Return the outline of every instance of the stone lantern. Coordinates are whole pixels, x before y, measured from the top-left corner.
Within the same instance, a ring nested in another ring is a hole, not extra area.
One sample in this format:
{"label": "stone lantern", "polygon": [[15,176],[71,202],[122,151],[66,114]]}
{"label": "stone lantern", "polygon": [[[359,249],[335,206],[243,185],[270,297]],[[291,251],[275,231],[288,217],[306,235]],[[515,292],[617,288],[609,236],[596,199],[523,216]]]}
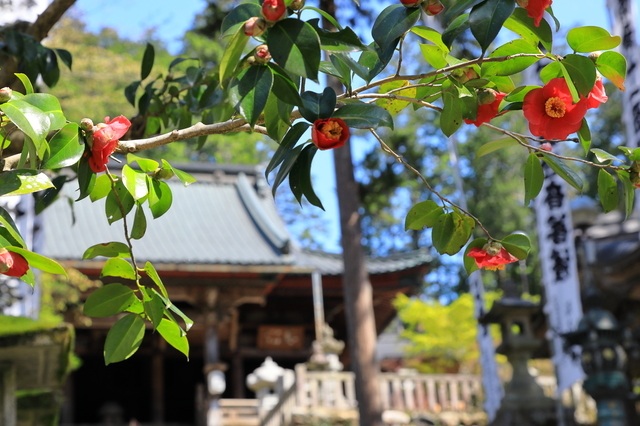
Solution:
{"label": "stone lantern", "polygon": [[585,298],[585,307],[586,311],[578,326],[577,330],[563,335],[567,346],[580,346],[582,350],[581,357],[581,363],[587,377],[583,384],[585,391],[595,399],[597,408],[598,426],[629,426],[625,408],[630,391],[630,387],[625,372],[627,357],[626,352],[621,344],[624,339],[624,330],[612,314],[601,307],[601,296],[594,290],[588,290],[588,294]]}
{"label": "stone lantern", "polygon": [[282,368],[275,363],[271,357],[266,357],[265,361],[252,373],[247,376],[246,383],[248,388],[255,392],[259,403],[259,410],[262,417],[268,412],[277,404],[285,389],[288,389],[295,381],[295,373],[291,370]]}
{"label": "stone lantern", "polygon": [[540,310],[540,305],[515,297],[506,297],[495,301],[490,311],[478,319],[482,324],[500,324],[502,338],[502,342],[496,351],[507,356],[509,362],[512,366],[513,372],[511,381],[506,385],[504,398],[491,426],[550,426],[556,424],[555,400],[545,396],[542,388],[529,373],[527,362],[532,356],[533,352],[541,346],[543,340],[536,338],[533,334],[531,320],[532,315]]}

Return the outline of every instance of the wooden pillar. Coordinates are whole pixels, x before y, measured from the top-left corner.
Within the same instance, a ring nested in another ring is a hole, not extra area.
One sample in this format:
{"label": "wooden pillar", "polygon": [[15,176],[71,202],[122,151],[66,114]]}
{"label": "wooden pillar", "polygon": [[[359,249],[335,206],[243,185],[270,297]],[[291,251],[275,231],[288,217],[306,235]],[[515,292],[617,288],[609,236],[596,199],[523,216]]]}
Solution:
{"label": "wooden pillar", "polygon": [[163,424],[164,420],[164,354],[166,346],[166,341],[158,334],[156,334],[155,350],[152,356],[151,364],[152,372],[151,376],[152,408],[152,421],[156,424]]}
{"label": "wooden pillar", "polygon": [[0,423],[4,426],[17,426],[17,403],[15,394],[16,392],[16,376],[15,367],[10,363],[0,363]]}
{"label": "wooden pillar", "polygon": [[222,426],[222,415],[219,405],[219,400],[221,392],[215,393],[211,393],[210,383],[211,375],[217,371],[224,371],[225,367],[220,361],[220,353],[218,331],[218,313],[216,309],[218,296],[218,290],[215,288],[208,290],[206,297],[207,309],[205,320],[205,338],[204,351],[205,371],[209,392],[209,400],[207,414],[207,426]]}
{"label": "wooden pillar", "polygon": [[233,386],[233,398],[242,399],[246,397],[245,392],[245,384],[244,361],[244,357],[237,350],[233,355],[231,369],[232,380]]}

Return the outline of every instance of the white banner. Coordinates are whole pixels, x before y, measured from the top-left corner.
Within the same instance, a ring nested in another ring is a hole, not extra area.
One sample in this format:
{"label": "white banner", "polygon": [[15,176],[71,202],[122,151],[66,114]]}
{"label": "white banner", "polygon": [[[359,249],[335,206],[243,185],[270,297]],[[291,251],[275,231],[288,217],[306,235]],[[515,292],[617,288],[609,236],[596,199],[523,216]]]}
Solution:
{"label": "white banner", "polygon": [[546,298],[544,309],[549,321],[550,327],[547,338],[552,341],[553,359],[558,381],[558,396],[564,390],[572,386],[575,382],[584,378],[584,373],[581,366],[579,348],[572,348],[570,353],[564,351],[561,334],[576,330],[582,315],[576,256],[570,207],[566,189],[566,183],[545,164],[543,164],[545,175],[543,188],[535,200],[539,248]]}
{"label": "white banner", "polygon": [[631,0],[607,0],[607,7],[610,13],[612,30],[612,34],[622,37],[622,42],[619,48],[619,52],[627,58],[627,74],[625,84],[626,89],[623,93],[623,121],[626,127],[627,141],[627,146],[635,148],[640,146],[640,50],[637,43],[635,26],[636,20],[636,10],[635,3]]}

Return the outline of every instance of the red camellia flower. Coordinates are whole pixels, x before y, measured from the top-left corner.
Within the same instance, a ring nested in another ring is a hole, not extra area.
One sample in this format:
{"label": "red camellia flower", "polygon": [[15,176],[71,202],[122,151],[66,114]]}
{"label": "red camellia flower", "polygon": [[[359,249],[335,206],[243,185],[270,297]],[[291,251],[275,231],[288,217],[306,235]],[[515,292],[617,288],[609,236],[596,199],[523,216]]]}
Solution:
{"label": "red camellia flower", "polygon": [[131,125],[130,121],[125,116],[119,116],[110,121],[108,116],[104,119],[106,123],[101,123],[96,126],[98,130],[94,131],[93,136],[93,144],[91,148],[91,156],[89,159],[89,167],[96,173],[104,171],[109,160],[109,156],[114,152],[117,146],[119,139],[125,135]]}
{"label": "red camellia flower", "polygon": [[528,16],[534,19],[534,26],[539,27],[540,23],[543,18],[544,13],[547,8],[551,6],[553,0],[517,0],[518,5],[523,8],[527,10]]}
{"label": "red camellia flower", "polygon": [[326,119],[319,119],[314,122],[312,130],[312,141],[320,150],[324,150],[342,147],[349,137],[349,128],[343,120],[338,118],[330,118]]}
{"label": "red camellia flower", "polygon": [[568,135],[579,130],[584,116],[588,107],[588,101],[582,100],[574,105],[572,101],[572,97],[564,78],[553,78],[544,87],[531,90],[525,95],[523,103],[523,112],[525,117],[529,122],[529,129],[532,135],[550,139],[566,139]]}
{"label": "red camellia flower", "polygon": [[419,5],[422,1],[423,0],[400,0],[400,1],[404,6],[409,7],[415,7]]}
{"label": "red camellia flower", "polygon": [[502,100],[508,94],[499,92],[495,92],[492,102],[484,103],[479,97],[479,103],[475,121],[471,120],[465,119],[464,120],[466,124],[474,124],[477,128],[484,123],[491,122],[489,121],[498,115],[499,107]]}
{"label": "red camellia flower", "polygon": [[266,29],[266,23],[264,19],[256,17],[253,17],[246,21],[244,27],[244,31],[245,35],[250,36],[258,37],[264,33]]}
{"label": "red camellia flower", "polygon": [[506,264],[514,262],[518,260],[515,256],[511,255],[505,248],[500,246],[500,250],[495,250],[497,254],[491,254],[492,249],[486,247],[495,243],[490,243],[481,248],[475,247],[470,249],[467,255],[469,257],[473,257],[478,268],[483,268],[487,270],[503,270]]}
{"label": "red camellia flower", "polygon": [[274,22],[278,21],[283,18],[286,14],[286,6],[283,0],[264,0],[262,7],[262,15],[267,21]]}
{"label": "red camellia flower", "polygon": [[597,108],[601,103],[605,103],[608,99],[603,85],[602,78],[598,76],[593,89],[591,91],[586,101],[589,109],[593,108]]}
{"label": "red camellia flower", "polygon": [[444,5],[439,1],[441,0],[427,0],[423,6],[423,9],[425,13],[429,16],[433,16],[437,15],[444,10]]}
{"label": "red camellia flower", "polygon": [[22,255],[7,250],[1,247],[0,252],[0,273],[8,276],[17,277],[21,277],[29,270],[29,266],[27,261]]}

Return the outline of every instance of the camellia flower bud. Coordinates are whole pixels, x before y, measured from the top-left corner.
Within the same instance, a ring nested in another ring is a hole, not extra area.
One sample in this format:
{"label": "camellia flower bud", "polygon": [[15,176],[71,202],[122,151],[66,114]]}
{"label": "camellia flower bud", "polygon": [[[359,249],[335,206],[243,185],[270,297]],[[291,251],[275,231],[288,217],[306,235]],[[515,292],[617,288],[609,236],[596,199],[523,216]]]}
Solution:
{"label": "camellia flower bud", "polygon": [[400,0],[401,3],[406,7],[415,7],[419,6],[422,2],[424,0]]}
{"label": "camellia flower bud", "polygon": [[249,36],[258,37],[263,34],[266,29],[267,24],[265,20],[261,18],[257,17],[253,17],[246,21],[244,27],[244,31],[245,35]]}
{"label": "camellia flower bud", "polygon": [[552,145],[548,142],[546,142],[540,145],[540,149],[550,152],[552,151]]}
{"label": "camellia flower bud", "polygon": [[478,98],[478,104],[481,105],[487,105],[492,103],[495,102],[497,93],[495,90],[491,89],[479,89],[477,94]]}
{"label": "camellia flower bud", "polygon": [[8,87],[5,87],[0,89],[0,102],[6,102],[10,100],[12,96],[12,89]]}
{"label": "camellia flower bud", "polygon": [[93,121],[89,118],[83,118],[80,123],[80,127],[83,131],[88,132],[92,132],[93,130],[94,125]]}
{"label": "camellia flower bud", "polygon": [[495,256],[500,252],[502,248],[501,244],[495,241],[491,241],[484,245],[483,250],[487,252],[490,256]]}
{"label": "camellia flower bud", "polygon": [[594,63],[596,62],[598,58],[602,53],[601,51],[595,51],[590,53],[589,52],[588,58],[592,60]]}
{"label": "camellia flower bud", "polygon": [[26,259],[22,255],[7,250],[4,248],[0,248],[0,273],[8,276],[17,277],[21,277],[26,274],[29,269],[29,265]]}
{"label": "camellia flower bud", "polygon": [[440,0],[428,0],[423,4],[423,9],[428,16],[433,16],[437,15],[444,10],[444,6],[441,2]]}
{"label": "camellia flower bud", "polygon": [[258,46],[255,51],[255,58],[257,63],[261,64],[265,64],[269,62],[272,58],[267,45],[263,44],[263,45]]}
{"label": "camellia flower bud", "polygon": [[286,13],[286,6],[283,0],[264,0],[262,7],[262,14],[265,19],[270,22],[275,22],[285,17]]}
{"label": "camellia flower bud", "polygon": [[471,80],[479,78],[479,74],[471,67],[467,67],[469,68],[457,69],[451,72],[451,76],[457,81],[462,84],[466,83]]}
{"label": "camellia flower bud", "polygon": [[289,6],[289,8],[295,11],[299,10],[303,8],[305,4],[305,0],[293,0]]}
{"label": "camellia flower bud", "polygon": [[172,178],[175,175],[172,169],[158,167],[153,173],[153,178],[158,179],[168,179]]}

